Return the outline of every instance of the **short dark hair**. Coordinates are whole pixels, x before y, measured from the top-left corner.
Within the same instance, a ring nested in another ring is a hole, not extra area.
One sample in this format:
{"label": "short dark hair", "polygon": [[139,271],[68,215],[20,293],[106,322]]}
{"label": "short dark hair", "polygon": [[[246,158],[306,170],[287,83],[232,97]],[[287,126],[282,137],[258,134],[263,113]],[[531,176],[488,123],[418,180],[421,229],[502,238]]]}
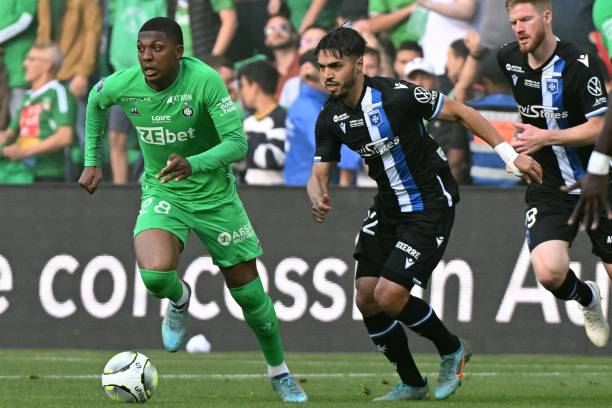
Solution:
{"label": "short dark hair", "polygon": [[334,29],[329,32],[321,39],[314,52],[317,58],[321,50],[330,51],[335,56],[341,58],[344,56],[357,57],[362,57],[365,51],[366,42],[362,36],[354,29],[343,26]]}
{"label": "short dark hair", "polygon": [[421,46],[415,41],[403,41],[399,46],[396,51],[396,53],[403,50],[413,51],[417,53],[419,57],[423,57],[423,50]]}
{"label": "short dark hair", "polygon": [[276,90],[279,76],[278,72],[271,62],[266,60],[262,61],[256,61],[246,65],[239,70],[238,78],[245,77],[249,82],[258,84],[257,85],[261,88],[263,92],[269,95],[274,95]]}
{"label": "short dark hair", "polygon": [[450,44],[450,48],[452,49],[456,56],[464,59],[468,59],[467,58],[469,54],[469,50],[466,45],[463,39],[457,39]]}
{"label": "short dark hair", "polygon": [[181,28],[175,21],[165,17],[155,17],[145,22],[139,31],[139,33],[149,31],[164,32],[167,36],[175,41],[179,45],[183,46],[183,36]]}
{"label": "short dark hair", "polygon": [[379,50],[368,46],[367,45],[364,51],[364,54],[369,54],[375,56],[378,62],[378,65],[380,65],[381,59],[381,54]]}

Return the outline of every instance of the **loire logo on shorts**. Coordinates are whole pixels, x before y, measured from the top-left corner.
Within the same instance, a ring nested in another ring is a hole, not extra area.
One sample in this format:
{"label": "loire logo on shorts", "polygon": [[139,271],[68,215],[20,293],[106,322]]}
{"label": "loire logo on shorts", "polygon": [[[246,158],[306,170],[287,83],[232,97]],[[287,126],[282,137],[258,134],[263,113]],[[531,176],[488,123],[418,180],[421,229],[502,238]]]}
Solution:
{"label": "loire logo on shorts", "polygon": [[238,244],[254,235],[254,232],[250,224],[247,224],[232,232],[222,232],[219,234],[217,239],[219,244],[223,246],[227,246],[231,244]]}
{"label": "loire logo on shorts", "polygon": [[144,127],[136,126],[136,128],[142,141],[149,144],[160,145],[165,145],[179,142],[183,142],[195,138],[195,128],[190,128],[186,131],[173,132],[163,127]]}

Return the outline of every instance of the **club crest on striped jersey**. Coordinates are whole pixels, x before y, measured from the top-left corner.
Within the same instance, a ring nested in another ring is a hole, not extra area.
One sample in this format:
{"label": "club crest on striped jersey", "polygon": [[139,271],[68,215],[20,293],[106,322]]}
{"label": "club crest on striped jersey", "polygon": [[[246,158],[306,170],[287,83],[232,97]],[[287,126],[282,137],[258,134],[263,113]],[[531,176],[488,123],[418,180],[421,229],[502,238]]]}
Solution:
{"label": "club crest on striped jersey", "polygon": [[374,110],[368,113],[368,114],[371,126],[375,126],[377,127],[381,125],[383,121],[381,113],[377,110]]}

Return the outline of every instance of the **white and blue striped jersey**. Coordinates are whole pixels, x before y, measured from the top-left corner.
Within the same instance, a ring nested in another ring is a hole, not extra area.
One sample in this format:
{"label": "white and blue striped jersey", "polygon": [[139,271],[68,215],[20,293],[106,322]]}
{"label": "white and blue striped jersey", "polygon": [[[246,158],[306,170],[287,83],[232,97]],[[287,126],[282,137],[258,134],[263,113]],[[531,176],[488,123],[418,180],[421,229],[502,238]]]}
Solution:
{"label": "white and blue striped jersey", "polygon": [[[603,78],[595,60],[568,42],[558,41],[556,49],[550,59],[537,69],[530,68],[526,54],[521,53],[516,42],[505,45],[498,51],[498,62],[513,90],[522,122],[544,129],[556,130],[574,127],[584,123],[594,117],[604,114],[607,110],[607,97]],[[559,192],[559,187],[563,185],[571,185],[585,174],[587,164],[593,145],[575,147],[554,145],[544,147],[532,154],[533,158],[541,164],[543,171],[543,184],[532,183],[528,188],[528,194],[553,194],[558,198],[571,201],[573,198]],[[575,189],[571,194],[579,194],[581,190]]]}
{"label": "white and blue striped jersey", "polygon": [[426,130],[423,120],[437,117],[443,106],[445,97],[441,92],[422,88],[410,83],[389,78],[366,76],[360,102],[354,107],[348,106],[339,99],[330,98],[319,115],[315,131],[316,139],[315,161],[331,162],[340,160],[340,148],[343,143],[361,155],[368,166],[368,175],[377,182],[378,192],[375,201],[378,211],[389,220],[397,220],[402,213],[409,213],[428,209],[454,206],[459,200],[457,184],[451,174],[442,149]]}

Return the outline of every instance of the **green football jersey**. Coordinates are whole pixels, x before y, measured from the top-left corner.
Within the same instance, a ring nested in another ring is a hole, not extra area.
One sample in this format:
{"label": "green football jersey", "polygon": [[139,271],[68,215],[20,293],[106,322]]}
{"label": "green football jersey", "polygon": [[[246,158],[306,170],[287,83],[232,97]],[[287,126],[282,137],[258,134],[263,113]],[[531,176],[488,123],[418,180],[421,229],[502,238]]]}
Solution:
{"label": "green football jersey", "polygon": [[174,153],[187,158],[208,151],[222,142],[222,137],[240,129],[243,138],[242,125],[234,105],[221,77],[211,67],[194,58],[183,57],[180,62],[180,72],[174,83],[164,90],[156,91],[149,87],[139,65],[115,73],[95,85],[90,93],[87,108],[85,166],[100,166],[100,139],[103,135],[107,109],[113,105],[119,105],[133,124],[137,134],[144,159],[144,174],[142,180],[142,194],[151,194],[166,198],[176,203],[189,203],[189,208],[202,209],[213,207],[235,197],[235,182],[229,163],[206,171],[198,172],[179,182],[172,181],[163,184],[154,177],[166,164],[169,156]]}
{"label": "green football jersey", "polygon": [[[73,127],[76,121],[76,102],[70,92],[57,80],[52,80],[39,89],[27,93],[18,113],[11,122],[10,127],[18,137],[15,142],[23,147],[38,143],[54,135],[60,127],[68,126]],[[25,159],[26,164],[32,167],[33,174],[37,177],[44,177],[63,178],[65,171],[65,159],[64,148],[53,152],[31,157]]]}
{"label": "green football jersey", "polygon": [[610,59],[612,59],[612,1],[608,0],[596,0],[593,9],[593,18],[596,29],[601,32],[603,42],[608,51]]}

